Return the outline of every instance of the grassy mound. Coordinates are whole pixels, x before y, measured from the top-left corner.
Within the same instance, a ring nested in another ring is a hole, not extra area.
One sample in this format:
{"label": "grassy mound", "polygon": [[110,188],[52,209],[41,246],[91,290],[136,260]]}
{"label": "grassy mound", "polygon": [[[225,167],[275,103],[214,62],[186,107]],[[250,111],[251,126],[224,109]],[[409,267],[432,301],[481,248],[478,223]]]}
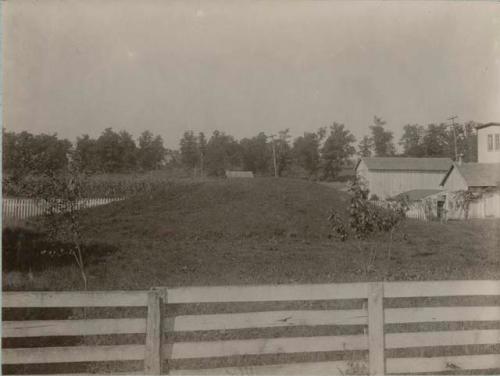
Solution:
{"label": "grassy mound", "polygon": [[298,180],[274,179],[246,179],[244,180],[220,180],[201,183],[180,184],[172,185],[160,193],[140,196],[111,206],[93,209],[90,220],[95,224],[96,236],[106,230],[120,236],[146,238],[150,240],[163,240],[168,238],[206,240],[255,238],[253,239],[269,239],[275,237],[284,237],[306,239],[325,238],[329,232],[326,219],[331,208],[343,211],[349,198],[345,193],[330,189],[320,185]]}
{"label": "grassy mound", "polygon": [[[380,234],[363,242],[352,240],[344,242],[329,238],[330,230],[327,218],[332,208],[347,220],[346,211],[349,205],[349,195],[330,187],[306,181],[286,179],[263,178],[243,180],[222,180],[168,184],[163,190],[84,211],[84,234],[87,241],[98,241],[115,246],[120,250],[107,256],[101,261],[88,267],[89,289],[148,289],[153,286],[251,284],[274,283],[309,283],[344,282],[385,279],[392,280],[421,280],[499,278],[500,220],[483,220],[442,223],[408,220],[401,232],[396,234],[391,249],[391,259],[387,260],[388,234]],[[67,266],[60,268],[51,268],[35,275],[38,282],[46,289],[81,289],[82,284],[75,269]]]}

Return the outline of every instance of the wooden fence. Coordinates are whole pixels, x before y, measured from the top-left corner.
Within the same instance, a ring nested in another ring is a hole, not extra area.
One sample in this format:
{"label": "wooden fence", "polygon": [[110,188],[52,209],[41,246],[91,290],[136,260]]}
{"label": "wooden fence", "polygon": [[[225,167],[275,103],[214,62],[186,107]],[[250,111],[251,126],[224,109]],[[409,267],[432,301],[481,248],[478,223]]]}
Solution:
{"label": "wooden fence", "polygon": [[[10,221],[16,221],[25,219],[31,217],[42,215],[46,212],[48,206],[43,200],[39,200],[27,198],[2,198],[2,215],[3,221],[9,222]],[[116,201],[122,200],[122,198],[89,198],[87,199],[83,199],[78,202],[79,209],[88,208],[107,204]]]}
{"label": "wooden fence", "polygon": [[[177,360],[253,356],[257,358],[271,354],[286,354],[367,351],[366,372],[372,375],[476,369],[500,369],[500,354],[489,351],[470,353],[424,357],[420,356],[401,357],[395,350],[421,348],[446,348],[450,346],[485,345],[492,347],[500,343],[500,329],[479,329],[397,332],[387,331],[388,325],[401,324],[456,322],[475,322],[490,323],[500,321],[500,305],[428,306],[414,306],[403,308],[384,307],[384,302],[401,298],[446,297],[479,297],[488,298],[500,295],[500,281],[441,281],[437,282],[409,282],[291,285],[158,288],[148,291],[31,292],[3,292],[3,308],[55,307],[147,307],[147,318],[25,321],[3,321],[2,327],[3,338],[28,337],[122,334],[133,333],[145,334],[145,344],[30,348],[3,348],[2,353],[3,365],[65,362],[144,361],[144,373],[151,374],[167,373],[180,375],[191,374],[247,374],[318,374],[322,375],[343,374],[352,370],[352,364],[347,360],[306,361],[266,365],[258,365],[247,368],[235,367],[204,369],[167,369],[164,361]],[[361,309],[311,309],[199,314],[184,314],[173,317],[168,313],[172,304],[229,303],[256,302],[299,302],[344,301],[354,299],[365,301]],[[368,330],[360,334],[324,335],[272,338],[224,339],[179,342],[165,339],[177,332],[225,331],[258,328],[268,331],[272,328],[298,326],[308,329],[319,326],[365,326]]]}

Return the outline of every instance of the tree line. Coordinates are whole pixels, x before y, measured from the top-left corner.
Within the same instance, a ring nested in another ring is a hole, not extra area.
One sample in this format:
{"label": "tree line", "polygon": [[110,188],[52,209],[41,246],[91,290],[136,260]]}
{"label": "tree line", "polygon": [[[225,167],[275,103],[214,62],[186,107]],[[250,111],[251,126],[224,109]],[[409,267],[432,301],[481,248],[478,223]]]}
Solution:
{"label": "tree line", "polygon": [[233,136],[217,130],[208,137],[202,132],[185,131],[181,139],[178,150],[173,151],[165,148],[161,137],[145,130],[136,141],[130,133],[106,128],[96,140],[86,135],[78,137],[74,145],[70,141],[46,134],[34,135],[25,131],[19,133],[3,131],[3,168],[6,173],[17,174],[35,174],[64,169],[71,159],[80,171],[88,173],[108,173],[157,170],[167,165],[181,167],[198,176],[224,176],[226,170],[248,170],[258,175],[295,176],[299,175],[311,178],[327,180],[336,179],[343,168],[352,164],[355,157],[380,157],[395,156],[418,157],[448,157],[454,159],[460,154],[466,162],[477,161],[477,142],[474,130],[476,123],[470,122],[451,126],[443,123],[424,126],[416,124],[405,125],[399,143],[402,152],[397,153],[392,132],[386,128],[386,121],[375,116],[367,134],[357,144],[354,135],[342,124],[335,122],[314,132],[306,132],[293,140],[288,128],[272,136],[261,132],[253,137],[237,140]]}
{"label": "tree line", "polygon": [[66,167],[71,159],[81,172],[90,173],[108,173],[155,170],[161,167],[168,150],[164,147],[162,138],[147,130],[142,133],[136,143],[131,134],[125,131],[116,132],[111,128],[106,128],[96,140],[86,135],[78,137],[74,146],[68,139],[59,139],[57,134],[50,135],[44,134],[34,135],[26,131],[17,133],[3,130],[3,169],[5,173],[17,175],[40,174],[61,170]]}
{"label": "tree line", "polygon": [[477,136],[474,131],[477,124],[473,122],[450,125],[444,123],[427,125],[409,124],[404,126],[402,135],[398,143],[402,151],[397,154],[393,132],[385,128],[386,121],[376,116],[369,128],[369,135],[365,135],[356,145],[356,138],[344,125],[335,122],[328,127],[322,127],[315,132],[307,132],[292,140],[288,129],[281,131],[276,135],[267,135],[262,132],[251,138],[243,138],[239,142],[233,137],[216,130],[208,140],[204,133],[197,134],[187,130],[180,141],[179,158],[182,165],[202,175],[215,176],[223,176],[226,169],[237,169],[248,170],[260,175],[294,175],[302,173],[311,178],[326,180],[337,178],[343,167],[352,167],[354,157],[447,157],[454,160],[460,157],[467,162],[477,162]]}

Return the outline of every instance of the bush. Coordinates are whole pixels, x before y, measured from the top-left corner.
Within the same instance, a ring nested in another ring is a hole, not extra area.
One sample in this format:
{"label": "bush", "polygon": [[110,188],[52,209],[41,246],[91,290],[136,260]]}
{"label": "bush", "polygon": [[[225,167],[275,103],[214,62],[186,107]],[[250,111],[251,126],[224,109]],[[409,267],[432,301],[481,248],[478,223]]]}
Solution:
{"label": "bush", "polygon": [[[74,264],[74,257],[71,252],[73,244],[59,241],[55,241],[49,240],[46,234],[22,228],[5,228],[3,231],[3,259],[2,268],[4,272],[17,271],[23,272],[41,270],[51,267],[56,267]],[[84,245],[82,249],[87,264],[96,263],[112,253],[116,252],[118,248],[108,244],[96,242],[92,242]]]}
{"label": "bush", "polygon": [[344,241],[351,237],[359,239],[365,239],[370,235],[379,232],[392,232],[404,221],[408,207],[407,202],[403,200],[388,202],[385,207],[378,206],[371,202],[374,195],[368,200],[369,191],[363,183],[359,180],[355,180],[349,185],[349,190],[351,197],[349,208],[349,223],[345,225],[334,211],[329,218],[333,234],[341,240]]}

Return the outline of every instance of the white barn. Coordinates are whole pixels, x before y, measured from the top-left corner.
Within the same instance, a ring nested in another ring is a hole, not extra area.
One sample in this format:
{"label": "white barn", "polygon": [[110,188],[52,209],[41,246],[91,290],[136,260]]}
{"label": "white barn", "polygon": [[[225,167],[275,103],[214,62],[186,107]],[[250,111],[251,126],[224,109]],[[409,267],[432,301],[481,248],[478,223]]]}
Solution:
{"label": "white barn", "polygon": [[384,199],[396,196],[402,193],[415,190],[441,190],[440,184],[443,178],[452,165],[451,159],[447,158],[417,158],[395,157],[376,157],[372,158],[363,158],[359,160],[355,168],[357,176],[364,178],[370,191],[370,195],[375,195],[380,199]]}

